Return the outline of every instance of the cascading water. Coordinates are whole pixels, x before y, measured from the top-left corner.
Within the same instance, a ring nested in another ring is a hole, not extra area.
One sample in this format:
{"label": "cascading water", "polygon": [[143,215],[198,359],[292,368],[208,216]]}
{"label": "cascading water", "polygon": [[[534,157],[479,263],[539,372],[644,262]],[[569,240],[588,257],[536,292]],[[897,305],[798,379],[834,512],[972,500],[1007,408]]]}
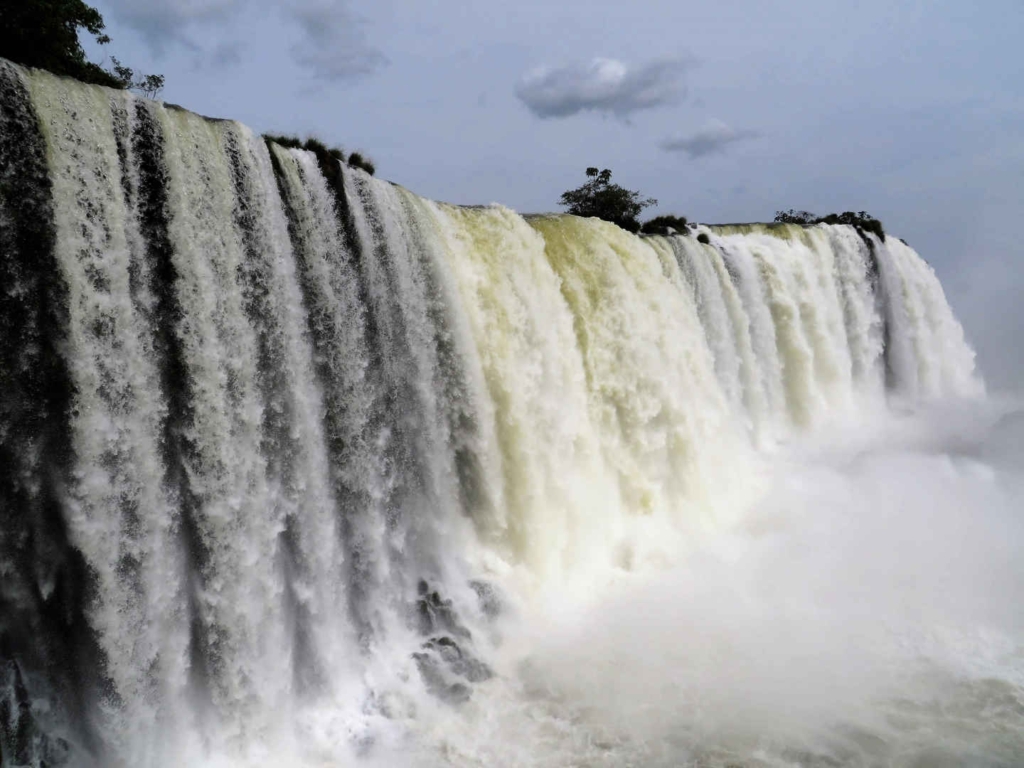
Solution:
{"label": "cascading water", "polygon": [[[437,204],[312,152],[269,145],[243,126],[0,62],[0,674],[0,753],[9,765],[453,765],[799,764],[851,764],[835,746],[761,718],[758,696],[777,682],[755,673],[746,705],[711,660],[726,655],[739,676],[755,656],[756,621],[701,624],[708,603],[776,573],[793,602],[764,601],[784,615],[802,600],[822,599],[773,566],[762,539],[739,536],[757,525],[758,510],[811,507],[819,475],[805,441],[864,421],[890,425],[888,410],[983,395],[970,351],[932,270],[907,245],[842,226],[705,228],[710,244],[685,236],[639,238],[602,221]],[[772,738],[751,741],[748,729],[705,727],[721,710],[758,723]],[[874,749],[892,764],[911,764],[923,752],[897,738]],[[575,668],[566,647],[569,621],[596,633]],[[593,620],[595,610],[629,622],[648,651],[638,657],[612,619]],[[832,541],[809,516],[793,540],[814,547]],[[998,689],[1020,706],[1024,673],[1019,664]],[[646,691],[605,668],[605,651],[652,687]],[[816,480],[795,490],[777,484],[796,465]],[[672,618],[672,632],[651,629],[634,606]],[[831,634],[812,622],[769,625],[778,632]],[[863,470],[867,493],[886,485],[871,464]],[[621,690],[618,710],[598,691]],[[786,654],[779,668],[794,669],[800,654]],[[646,696],[660,716],[640,711]]]}

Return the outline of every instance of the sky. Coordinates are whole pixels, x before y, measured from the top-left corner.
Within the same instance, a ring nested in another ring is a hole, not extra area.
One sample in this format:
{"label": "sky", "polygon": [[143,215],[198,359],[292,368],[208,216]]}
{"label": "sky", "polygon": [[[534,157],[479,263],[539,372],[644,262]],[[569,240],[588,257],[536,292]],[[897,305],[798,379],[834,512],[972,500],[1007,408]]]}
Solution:
{"label": "sky", "polygon": [[672,213],[706,223],[771,220],[779,209],[797,208],[819,213],[866,209],[933,265],[978,354],[990,388],[1024,390],[1024,251],[1018,233],[1024,212],[1024,7],[1022,0],[870,0],[839,2],[796,0],[632,0],[488,0],[102,0],[91,3],[103,14],[112,44],[86,47],[96,62],[111,54],[138,71],[166,75],[162,98],[208,116],[235,118],[256,130],[316,136],[333,145],[367,152],[380,175],[427,197],[461,204],[502,203],[522,212],[556,211],[560,192],[582,184],[587,166],[611,168],[614,181],[660,201],[653,213]]}

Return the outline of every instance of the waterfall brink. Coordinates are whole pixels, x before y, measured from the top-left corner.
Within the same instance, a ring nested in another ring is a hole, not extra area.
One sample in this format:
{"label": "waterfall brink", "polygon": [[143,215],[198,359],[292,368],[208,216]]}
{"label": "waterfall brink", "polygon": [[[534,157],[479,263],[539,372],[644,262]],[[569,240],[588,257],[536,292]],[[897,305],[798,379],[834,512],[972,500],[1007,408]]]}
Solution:
{"label": "waterfall brink", "polygon": [[688,236],[638,238],[602,221],[443,205],[304,150],[268,145],[246,127],[0,62],[0,649],[0,754],[13,765],[149,766],[276,763],[282,754],[320,766],[402,743],[418,708],[466,702],[493,672],[488,661],[500,639],[496,616],[560,590],[586,596],[612,573],[670,560],[688,536],[728,523],[758,490],[747,479],[758,455],[805,433],[889,407],[983,394],[971,351],[931,268],[907,245],[842,226],[706,228],[710,245]]}

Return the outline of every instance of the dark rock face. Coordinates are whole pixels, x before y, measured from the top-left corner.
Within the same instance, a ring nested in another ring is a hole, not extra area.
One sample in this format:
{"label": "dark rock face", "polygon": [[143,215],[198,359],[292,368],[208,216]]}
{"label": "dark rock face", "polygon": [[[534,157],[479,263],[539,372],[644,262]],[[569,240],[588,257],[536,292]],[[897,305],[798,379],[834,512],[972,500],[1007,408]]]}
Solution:
{"label": "dark rock face", "polygon": [[445,636],[429,640],[424,647],[434,652],[448,667],[452,672],[472,682],[481,682],[491,678],[493,674],[487,665],[465,651],[450,637]]}
{"label": "dark rock face", "polygon": [[47,734],[37,723],[37,714],[33,711],[32,700],[19,665],[14,661],[9,661],[0,668],[0,766],[38,766],[52,768],[68,764],[71,753],[71,746],[65,739]]}
{"label": "dark rock face", "polygon": [[53,255],[55,229],[45,141],[25,87],[14,68],[0,60],[0,276],[0,453],[0,750],[9,765],[61,765],[68,748],[63,740],[45,738],[32,701],[50,701],[48,722],[83,746],[94,741],[87,702],[97,690],[103,663],[86,618],[86,606],[95,583],[82,556],[71,545],[63,514],[72,458],[70,420],[73,386],[65,355],[68,308],[67,286]]}
{"label": "dark rock face", "polygon": [[417,606],[419,630],[421,634],[427,636],[442,632],[446,632],[467,639],[471,638],[470,632],[459,622],[452,605],[451,600],[443,600],[438,591],[430,589],[426,581],[420,580],[418,587],[419,597],[417,601]]}
{"label": "dark rock face", "polygon": [[429,654],[425,653],[414,653],[414,657],[428,691],[441,700],[450,704],[463,704],[471,698],[472,694],[470,687],[463,682],[457,681],[453,682],[440,662]]}
{"label": "dark rock face", "polygon": [[419,632],[429,638],[413,656],[427,689],[441,700],[451,704],[460,704],[468,701],[472,694],[471,687],[465,683],[480,683],[493,677],[493,672],[487,664],[477,658],[471,650],[472,638],[470,631],[461,624],[450,600],[443,599],[437,590],[432,590],[426,581],[421,580],[418,586],[417,615]]}

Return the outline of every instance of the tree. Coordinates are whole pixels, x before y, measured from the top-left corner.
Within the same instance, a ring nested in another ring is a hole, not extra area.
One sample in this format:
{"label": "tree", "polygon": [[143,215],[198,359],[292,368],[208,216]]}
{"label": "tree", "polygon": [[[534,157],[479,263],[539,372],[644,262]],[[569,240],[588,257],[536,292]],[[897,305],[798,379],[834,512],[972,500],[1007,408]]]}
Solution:
{"label": "tree", "polygon": [[109,87],[139,90],[153,98],[164,86],[164,77],[159,75],[135,76],[134,72],[112,57],[115,72],[110,72],[87,59],[79,41],[79,30],[83,29],[95,38],[100,45],[106,45],[111,39],[104,32],[105,26],[101,13],[81,0],[3,0],[0,4],[0,56],[23,65],[45,69],[58,74]]}
{"label": "tree", "polygon": [[151,98],[155,98],[164,87],[164,77],[160,75],[142,75],[136,76],[133,70],[121,64],[117,57],[111,56],[115,77],[122,88],[136,90]]}
{"label": "tree", "polygon": [[650,198],[642,198],[639,192],[628,190],[616,184],[611,184],[611,171],[607,169],[599,170],[595,167],[590,167],[585,170],[589,181],[580,187],[564,192],[561,196],[559,204],[568,208],[568,213],[584,217],[596,217],[613,223],[631,232],[639,232],[640,226],[637,218],[644,208],[657,204],[657,200]]}

